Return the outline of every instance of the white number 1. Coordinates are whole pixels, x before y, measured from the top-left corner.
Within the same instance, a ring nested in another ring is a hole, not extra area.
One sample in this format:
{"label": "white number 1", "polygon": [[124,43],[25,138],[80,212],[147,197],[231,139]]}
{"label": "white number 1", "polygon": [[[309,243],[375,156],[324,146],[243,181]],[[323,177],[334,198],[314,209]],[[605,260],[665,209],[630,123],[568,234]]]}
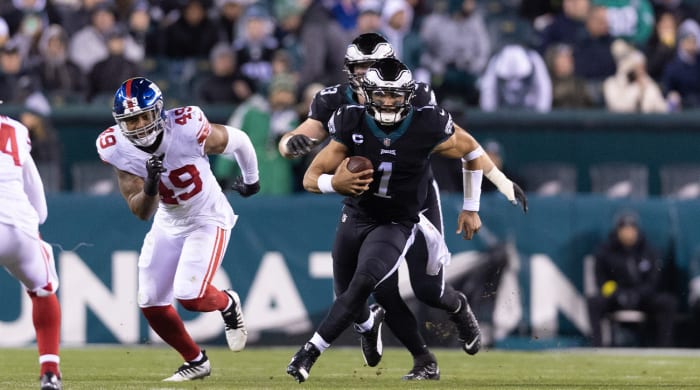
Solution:
{"label": "white number 1", "polygon": [[375,192],[374,195],[385,198],[392,198],[388,193],[388,188],[390,177],[392,172],[393,164],[392,162],[381,162],[378,168],[379,171],[382,171],[382,174],[379,185],[378,192]]}

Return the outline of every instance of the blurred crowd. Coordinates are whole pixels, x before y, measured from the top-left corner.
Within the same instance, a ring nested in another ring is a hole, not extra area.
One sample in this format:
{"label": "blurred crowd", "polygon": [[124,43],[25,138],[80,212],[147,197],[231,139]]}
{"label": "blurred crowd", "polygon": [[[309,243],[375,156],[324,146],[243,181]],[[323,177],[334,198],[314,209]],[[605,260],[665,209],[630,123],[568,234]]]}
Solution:
{"label": "blurred crowd", "polygon": [[441,105],[455,112],[474,106],[486,111],[521,109],[542,112],[558,109],[598,108],[616,112],[669,113],[700,107],[700,65],[698,59],[700,0],[107,0],[7,0],[0,3],[0,101],[25,106],[38,123],[50,116],[51,108],[77,104],[96,104],[108,107],[116,89],[125,78],[141,74],[156,82],[165,92],[167,106],[226,104],[238,109],[231,119],[238,125],[254,120],[260,148],[269,149],[268,157],[275,160],[275,138],[304,120],[310,98],[323,87],[346,81],[342,63],[347,44],[361,32],[380,32],[392,44],[399,58],[411,68],[416,79],[431,84]]}

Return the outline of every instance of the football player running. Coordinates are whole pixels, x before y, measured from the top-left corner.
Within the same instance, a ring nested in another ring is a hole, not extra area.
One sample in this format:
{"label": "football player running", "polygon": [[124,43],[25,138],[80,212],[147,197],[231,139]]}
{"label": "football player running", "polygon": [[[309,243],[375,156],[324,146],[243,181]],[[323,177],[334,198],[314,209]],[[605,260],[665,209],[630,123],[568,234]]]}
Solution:
{"label": "football player running", "polygon": [[177,382],[203,378],[211,374],[211,366],[205,352],[194,341],[185,328],[182,320],[172,304],[173,298],[186,310],[197,312],[220,311],[224,320],[226,339],[230,350],[239,351],[245,347],[247,332],[243,318],[240,299],[236,291],[216,289],[211,282],[223,259],[237,217],[210,169],[207,154],[224,154],[236,159],[241,168],[242,176],[236,179],[233,188],[245,198],[259,192],[257,159],[251,141],[244,132],[233,127],[210,123],[199,107],[190,105],[165,111],[162,93],[156,84],[142,76],[126,80],[115,93],[113,114],[116,124],[101,133],[95,144],[101,159],[115,168],[120,190],[132,213],[142,220],[155,219],[145,238],[138,262],[138,303],[151,328],[183,357],[185,362],[174,374],[163,380]]}
{"label": "football player running", "polygon": [[0,232],[0,265],[23,285],[31,299],[33,324],[35,328],[40,367],[40,390],[62,389],[59,354],[61,315],[59,302],[55,294],[59,286],[52,249],[50,245],[40,239],[39,225],[44,223],[48,215],[46,200],[43,185],[34,161],[30,155],[31,145],[29,131],[22,123],[6,116],[0,116],[0,142],[2,149],[0,155]]}
{"label": "football player running", "polygon": [[[445,282],[442,262],[446,262],[448,254],[442,237],[443,225],[439,191],[428,166],[428,180],[430,184],[421,209],[420,228],[413,246],[405,253],[411,284],[417,298],[432,307],[446,311],[457,327],[459,341],[466,353],[473,355],[479,351],[481,344],[481,336],[477,321],[469,306],[465,295]],[[297,128],[283,136],[279,143],[279,151],[284,157],[291,158],[305,155],[316,145],[328,137],[328,120],[341,105],[364,103],[364,96],[360,85],[367,68],[376,60],[394,57],[394,52],[390,44],[379,34],[367,33],[359,36],[347,47],[345,59],[345,70],[350,79],[346,83],[329,87],[317,93],[311,104],[308,118]],[[374,295],[377,302],[387,309],[386,314],[381,306],[362,307],[355,321],[355,329],[360,333],[363,356],[368,365],[373,366],[379,363],[381,356],[381,324],[374,324],[385,317],[387,325],[413,356],[414,366],[404,379],[439,379],[439,371],[436,358],[428,349],[420,333],[414,316],[400,296],[397,275],[393,275],[375,290]],[[467,131],[454,124],[454,127],[468,143],[470,150],[463,158],[472,162],[478,160],[487,176],[515,205],[519,202],[526,211],[527,200],[521,189],[507,178],[490,160],[478,143]],[[413,83],[411,104],[416,107],[437,104],[432,89],[424,83]],[[430,239],[431,246],[426,244],[426,234]],[[432,258],[431,265],[428,271],[428,263]]]}
{"label": "football player running", "polygon": [[[464,131],[456,130],[449,113],[437,106],[415,107],[410,103],[416,87],[409,69],[397,59],[388,58],[375,61],[367,70],[362,82],[365,105],[346,105],[339,108],[328,123],[331,140],[312,161],[304,177],[304,188],[317,194],[336,192],[346,196],[332,251],[337,298],[312,337],[293,357],[286,372],[300,382],[305,381],[318,356],[354,321],[372,292],[379,291],[384,283],[396,278],[396,270],[414,241],[431,181],[429,163],[431,153],[437,153],[448,158],[462,158],[466,163],[463,171],[464,191],[463,209],[459,215],[457,233],[470,240],[482,225],[478,214],[485,158],[470,157],[474,150],[473,138]],[[360,155],[372,160],[374,169],[353,173],[347,170],[347,156]],[[417,378],[410,372],[407,379],[439,379],[438,365],[434,362],[419,372],[430,374]],[[479,336],[478,323],[465,320],[466,329],[460,329],[461,320],[456,322],[461,338],[468,333]],[[456,315],[468,310],[466,300],[458,299]],[[439,254],[426,264],[429,270],[444,257]],[[467,353],[471,343],[461,340]],[[367,179],[361,178],[370,172],[374,177]],[[387,318],[394,308],[387,310]]]}

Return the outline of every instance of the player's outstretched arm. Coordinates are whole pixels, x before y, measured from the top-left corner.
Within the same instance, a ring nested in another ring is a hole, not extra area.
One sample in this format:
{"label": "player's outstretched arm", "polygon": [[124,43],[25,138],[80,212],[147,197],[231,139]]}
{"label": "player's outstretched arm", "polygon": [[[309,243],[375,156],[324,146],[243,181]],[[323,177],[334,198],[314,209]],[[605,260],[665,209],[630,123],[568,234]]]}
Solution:
{"label": "player's outstretched arm", "polygon": [[205,153],[210,154],[221,154],[226,155],[235,159],[240,167],[242,172],[242,176],[235,179],[232,188],[244,197],[248,197],[260,191],[258,164],[255,150],[251,141],[247,134],[241,130],[233,127],[217,124],[211,124],[211,131],[205,142]]}
{"label": "player's outstretched arm", "polygon": [[323,124],[319,121],[308,117],[304,122],[301,123],[298,127],[282,136],[278,144],[278,150],[283,157],[290,159],[303,156],[309,153],[313,147],[325,140],[328,134],[323,127]]}

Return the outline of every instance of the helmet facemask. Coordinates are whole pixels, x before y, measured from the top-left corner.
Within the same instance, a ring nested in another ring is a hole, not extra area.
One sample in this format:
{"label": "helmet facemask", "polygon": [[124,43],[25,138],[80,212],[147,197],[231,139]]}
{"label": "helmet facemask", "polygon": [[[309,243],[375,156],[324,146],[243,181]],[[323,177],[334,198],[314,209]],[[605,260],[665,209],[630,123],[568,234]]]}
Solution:
{"label": "helmet facemask", "polygon": [[[162,100],[155,103],[157,104],[142,110],[137,105],[132,109],[125,109],[123,114],[119,114],[113,113],[114,118],[118,124],[123,135],[127,138],[134,144],[138,146],[145,147],[151,146],[156,140],[158,136],[163,130],[162,106],[163,106]],[[137,127],[143,117],[145,117],[147,124],[141,127]]]}
{"label": "helmet facemask", "polygon": [[363,79],[362,88],[368,113],[378,122],[383,125],[392,125],[398,123],[406,117],[411,109],[411,101],[414,95],[414,82],[410,71],[396,59],[387,59],[375,62],[367,71]]}

